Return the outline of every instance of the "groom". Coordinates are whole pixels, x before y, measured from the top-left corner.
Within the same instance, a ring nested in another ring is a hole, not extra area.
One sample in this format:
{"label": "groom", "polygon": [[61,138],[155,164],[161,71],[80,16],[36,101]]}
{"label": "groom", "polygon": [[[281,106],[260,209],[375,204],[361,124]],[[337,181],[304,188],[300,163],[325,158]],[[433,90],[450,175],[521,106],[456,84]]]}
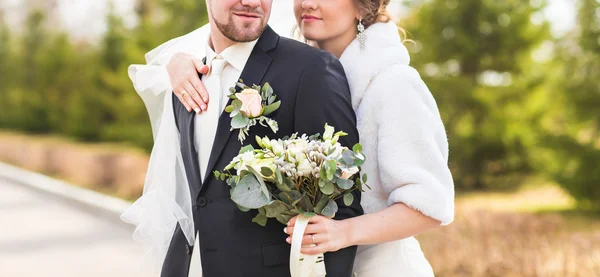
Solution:
{"label": "groom", "polygon": [[[175,118],[180,137],[182,154],[192,199],[195,226],[200,246],[201,263],[204,277],[276,277],[289,276],[289,246],[281,224],[271,219],[264,228],[251,221],[257,212],[242,212],[230,198],[228,185],[216,179],[211,172],[223,169],[238,153],[242,145],[238,139],[237,131],[230,132],[231,120],[228,113],[222,112],[228,101],[228,91],[240,78],[247,86],[260,85],[269,82],[282,106],[268,117],[279,123],[279,131],[275,135],[269,128],[258,125],[252,127],[245,144],[254,143],[254,136],[267,136],[272,139],[282,138],[293,133],[308,134],[322,133],[326,123],[350,134],[339,141],[344,145],[350,147],[359,141],[355,115],[352,108],[348,85],[341,63],[331,55],[301,43],[279,37],[267,24],[273,0],[207,0],[211,31],[205,45],[197,45],[206,48],[205,63],[212,68],[202,78],[210,97],[208,110],[200,115],[188,112],[175,95],[183,92],[173,92],[173,103]],[[188,275],[192,250],[178,225],[164,262],[161,277],[183,277]],[[328,277],[350,277],[357,247],[351,247],[334,253],[326,253],[325,258]],[[354,204],[346,207],[340,200],[336,220],[362,215],[360,204],[360,193],[356,191]]]}

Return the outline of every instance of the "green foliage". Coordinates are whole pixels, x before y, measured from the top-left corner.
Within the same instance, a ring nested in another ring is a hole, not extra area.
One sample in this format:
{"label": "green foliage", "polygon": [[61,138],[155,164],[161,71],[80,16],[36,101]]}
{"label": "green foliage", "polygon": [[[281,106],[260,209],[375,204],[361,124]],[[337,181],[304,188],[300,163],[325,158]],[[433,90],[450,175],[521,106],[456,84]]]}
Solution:
{"label": "green foliage", "polygon": [[434,0],[430,1],[416,1],[413,12],[402,24],[414,37],[415,44],[407,43],[413,53],[412,65],[417,68],[436,99],[447,130],[450,144],[450,162],[457,189],[509,188],[519,184],[521,178],[531,171],[526,148],[528,132],[526,125],[531,116],[523,106],[529,101],[540,82],[530,68],[532,50],[550,36],[547,23],[537,25],[532,23],[531,16],[543,8],[543,1],[538,1],[540,6],[533,6],[529,1]]}
{"label": "green foliage", "polygon": [[593,0],[581,0],[579,8],[578,18],[579,26],[578,31],[570,33],[568,39],[559,40],[557,44],[556,58],[552,66],[549,70],[550,78],[546,88],[549,99],[554,99],[547,104],[553,112],[548,114],[540,119],[541,142],[537,150],[539,154],[534,161],[538,169],[549,177],[555,180],[565,189],[578,200],[580,205],[585,208],[600,208],[600,156],[600,12],[600,2]]}
{"label": "green foliage", "polygon": [[164,41],[185,34],[207,22],[205,1],[138,0],[136,8],[140,23],[133,28],[126,28],[120,16],[114,13],[112,6],[106,19],[107,31],[98,42],[76,42],[63,33],[50,31],[43,11],[32,10],[26,19],[23,34],[11,33],[6,25],[0,21],[0,106],[0,127],[38,133],[56,133],[87,141],[113,141],[128,142],[149,150],[152,146],[152,135],[147,113],[143,103],[133,89],[126,70],[131,63],[144,63],[144,54]]}

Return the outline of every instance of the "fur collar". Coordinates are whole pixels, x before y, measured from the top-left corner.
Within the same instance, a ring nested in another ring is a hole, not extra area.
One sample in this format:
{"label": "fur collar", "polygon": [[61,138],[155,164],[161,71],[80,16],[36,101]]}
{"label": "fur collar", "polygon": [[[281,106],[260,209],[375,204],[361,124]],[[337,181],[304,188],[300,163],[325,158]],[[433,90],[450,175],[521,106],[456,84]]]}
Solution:
{"label": "fur collar", "polygon": [[386,23],[377,23],[370,26],[365,32],[367,37],[364,51],[360,50],[358,39],[355,39],[346,49],[340,58],[344,68],[352,95],[353,109],[357,109],[367,88],[374,77],[384,69],[394,65],[409,65],[410,59],[408,51],[402,42],[396,24],[392,22]]}

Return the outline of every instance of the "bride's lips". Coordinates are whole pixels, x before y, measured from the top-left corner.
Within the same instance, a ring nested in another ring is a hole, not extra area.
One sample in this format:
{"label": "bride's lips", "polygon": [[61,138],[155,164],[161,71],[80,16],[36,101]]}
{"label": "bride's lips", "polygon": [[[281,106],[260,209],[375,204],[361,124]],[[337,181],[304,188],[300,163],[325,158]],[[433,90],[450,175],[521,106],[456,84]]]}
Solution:
{"label": "bride's lips", "polygon": [[322,20],[321,18],[311,15],[303,15],[302,17],[302,21],[305,23],[309,23],[318,21]]}

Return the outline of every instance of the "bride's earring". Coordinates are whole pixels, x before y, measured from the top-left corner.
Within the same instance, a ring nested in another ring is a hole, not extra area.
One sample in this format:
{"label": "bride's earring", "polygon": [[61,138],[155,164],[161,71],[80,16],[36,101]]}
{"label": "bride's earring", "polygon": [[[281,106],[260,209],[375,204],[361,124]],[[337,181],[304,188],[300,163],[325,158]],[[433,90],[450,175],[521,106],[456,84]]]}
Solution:
{"label": "bride's earring", "polygon": [[361,53],[364,50],[367,37],[365,33],[365,27],[362,23],[362,18],[360,18],[357,27],[358,32],[357,36],[360,46]]}

